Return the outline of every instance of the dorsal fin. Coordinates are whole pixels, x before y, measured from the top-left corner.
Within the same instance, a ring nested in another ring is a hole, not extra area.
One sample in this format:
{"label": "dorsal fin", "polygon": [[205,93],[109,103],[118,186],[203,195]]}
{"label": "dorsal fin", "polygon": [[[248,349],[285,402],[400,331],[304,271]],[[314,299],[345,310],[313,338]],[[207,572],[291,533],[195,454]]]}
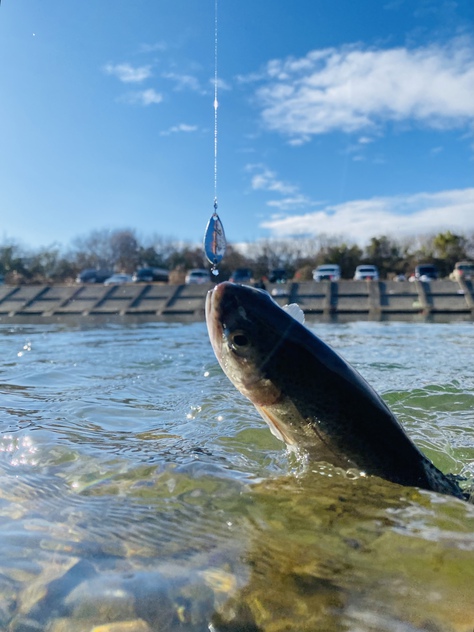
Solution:
{"label": "dorsal fin", "polygon": [[283,307],[283,309],[288,313],[296,320],[302,324],[304,324],[305,320],[304,312],[303,311],[299,306],[298,304],[294,303],[290,304],[288,304]]}

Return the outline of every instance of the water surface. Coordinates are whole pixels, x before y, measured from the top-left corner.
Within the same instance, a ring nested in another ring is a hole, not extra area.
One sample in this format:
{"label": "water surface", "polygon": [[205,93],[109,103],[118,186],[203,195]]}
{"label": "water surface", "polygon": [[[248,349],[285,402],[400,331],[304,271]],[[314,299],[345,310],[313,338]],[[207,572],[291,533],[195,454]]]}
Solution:
{"label": "water surface", "polygon": [[[16,631],[145,632],[150,630],[375,631],[472,631],[474,627],[474,506],[448,497],[372,479],[350,478],[326,465],[310,464],[305,467],[276,440],[253,408],[228,382],[213,355],[204,324],[158,324],[69,327],[62,325],[0,326],[0,379],[2,432],[0,438],[0,629]],[[384,397],[419,446],[444,471],[474,477],[474,326],[470,323],[364,323],[308,325],[346,357]]]}

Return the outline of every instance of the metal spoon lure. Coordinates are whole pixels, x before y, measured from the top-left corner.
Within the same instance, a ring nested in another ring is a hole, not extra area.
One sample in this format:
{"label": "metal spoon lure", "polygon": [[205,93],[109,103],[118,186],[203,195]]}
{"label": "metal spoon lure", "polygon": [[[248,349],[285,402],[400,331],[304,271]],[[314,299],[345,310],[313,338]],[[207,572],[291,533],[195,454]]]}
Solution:
{"label": "metal spoon lure", "polygon": [[211,271],[214,275],[218,275],[218,271],[217,267],[224,256],[226,248],[226,240],[223,225],[217,213],[217,202],[214,205],[214,212],[210,219],[206,228],[203,245],[205,254],[208,260],[212,265]]}

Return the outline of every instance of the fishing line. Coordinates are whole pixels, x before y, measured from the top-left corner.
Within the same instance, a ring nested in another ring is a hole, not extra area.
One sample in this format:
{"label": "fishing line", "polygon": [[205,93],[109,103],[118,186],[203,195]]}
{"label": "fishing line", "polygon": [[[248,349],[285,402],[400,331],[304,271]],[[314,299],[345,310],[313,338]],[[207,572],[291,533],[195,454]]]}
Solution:
{"label": "fishing line", "polygon": [[212,265],[211,271],[214,275],[218,274],[217,266],[224,256],[226,247],[226,241],[223,226],[217,212],[218,207],[217,198],[217,168],[218,146],[218,44],[218,0],[215,0],[214,11],[214,99],[213,103],[214,109],[214,196],[213,213],[207,225],[204,237],[204,251],[207,259]]}
{"label": "fishing line", "polygon": [[218,31],[217,0],[215,0],[215,18],[214,41],[214,100],[213,104],[214,110],[214,208],[217,209],[217,153],[218,143],[217,145],[218,137]]}

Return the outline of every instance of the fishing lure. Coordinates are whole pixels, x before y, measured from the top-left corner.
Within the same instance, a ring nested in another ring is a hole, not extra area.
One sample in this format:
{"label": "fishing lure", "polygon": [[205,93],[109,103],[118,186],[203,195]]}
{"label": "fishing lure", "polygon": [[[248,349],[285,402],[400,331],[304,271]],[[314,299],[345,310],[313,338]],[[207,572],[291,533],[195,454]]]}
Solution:
{"label": "fishing lure", "polygon": [[218,275],[217,266],[224,256],[226,248],[226,240],[222,223],[217,213],[217,151],[218,129],[218,81],[217,64],[218,42],[217,0],[215,0],[215,16],[214,49],[214,149],[214,211],[207,225],[205,233],[203,246],[205,255],[208,260],[212,265],[211,271],[214,275]]}
{"label": "fishing lure", "polygon": [[212,265],[211,271],[214,275],[218,274],[217,266],[224,256],[226,248],[226,240],[223,225],[217,213],[217,202],[214,205],[214,212],[207,225],[204,238],[204,251],[208,260]]}

